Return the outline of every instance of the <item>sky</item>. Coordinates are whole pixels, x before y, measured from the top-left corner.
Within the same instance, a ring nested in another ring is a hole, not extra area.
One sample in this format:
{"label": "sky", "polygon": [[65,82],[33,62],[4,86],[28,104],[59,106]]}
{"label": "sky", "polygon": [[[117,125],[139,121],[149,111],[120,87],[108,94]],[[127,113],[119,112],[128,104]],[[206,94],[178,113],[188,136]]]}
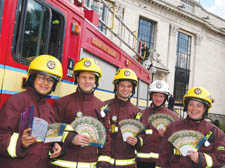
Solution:
{"label": "sky", "polygon": [[214,14],[215,14],[220,17],[224,19],[225,19],[225,0],[196,0],[199,1],[202,6],[208,11]]}

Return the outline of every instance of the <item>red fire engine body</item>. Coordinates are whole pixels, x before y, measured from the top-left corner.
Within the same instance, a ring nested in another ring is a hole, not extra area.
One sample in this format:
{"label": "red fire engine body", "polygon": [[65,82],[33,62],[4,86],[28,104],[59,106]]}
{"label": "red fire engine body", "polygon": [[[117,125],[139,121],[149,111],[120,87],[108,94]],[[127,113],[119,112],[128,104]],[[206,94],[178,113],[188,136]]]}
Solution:
{"label": "red fire engine body", "polygon": [[0,0],[0,13],[1,17],[0,24],[0,108],[8,97],[16,93],[23,91],[22,84],[25,77],[26,79],[26,71],[30,62],[35,56],[43,54],[49,54],[54,56],[61,60],[63,67],[63,79],[59,86],[57,86],[56,91],[51,97],[50,101],[70,93],[74,91],[73,76],[73,67],[77,60],[83,57],[92,57],[99,61],[103,72],[100,82],[100,86],[96,93],[97,97],[100,97],[103,101],[113,96],[113,87],[112,82],[113,76],[118,68],[129,68],[134,70],[139,78],[140,86],[145,86],[144,89],[139,88],[137,92],[146,92],[143,97],[138,97],[137,93],[133,102],[140,106],[147,107],[147,89],[150,82],[149,72],[138,62],[130,56],[114,43],[102,32],[98,29],[99,21],[99,15],[93,10],[88,8],[84,8],[85,2],[76,1],[72,3],[68,0],[6,0],[8,1]]}

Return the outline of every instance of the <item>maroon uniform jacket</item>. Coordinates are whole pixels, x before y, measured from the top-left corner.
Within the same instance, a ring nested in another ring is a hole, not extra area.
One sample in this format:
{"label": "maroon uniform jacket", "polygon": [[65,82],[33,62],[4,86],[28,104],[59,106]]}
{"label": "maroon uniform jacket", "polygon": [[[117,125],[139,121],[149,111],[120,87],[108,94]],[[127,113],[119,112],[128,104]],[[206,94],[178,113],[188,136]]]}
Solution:
{"label": "maroon uniform jacket", "polygon": [[[79,168],[79,163],[93,163],[98,161],[100,155],[102,158],[108,158],[108,162],[109,162],[110,157],[111,139],[109,133],[109,115],[105,116],[107,117],[102,118],[100,112],[100,108],[105,104],[101,101],[96,97],[95,97],[93,93],[88,95],[81,92],[77,89],[77,91],[76,92],[61,98],[55,101],[54,106],[56,113],[56,121],[65,123],[70,124],[74,121],[77,116],[77,112],[82,112],[83,117],[84,116],[91,116],[103,122],[107,132],[106,141],[104,148],[99,148],[91,146],[83,147],[77,145],[73,145],[72,142],[72,138],[74,137],[74,133],[73,132],[69,133],[65,140],[66,150],[65,154],[60,158],[61,161],[66,161],[68,163],[70,163],[74,165],[73,163],[78,163],[78,168]],[[102,164],[107,167],[107,165],[109,165],[105,159],[101,160],[103,162],[98,162],[98,164]],[[63,162],[62,163],[62,164],[57,167],[62,167]]]}
{"label": "maroon uniform jacket", "polygon": [[143,136],[143,145],[140,150],[137,151],[137,161],[142,162],[155,162],[158,160],[159,156],[159,148],[162,138],[159,134],[156,128],[155,128],[151,125],[148,122],[148,120],[151,115],[161,113],[170,115],[175,119],[177,120],[178,118],[176,114],[164,106],[160,107],[161,108],[154,109],[154,107],[150,106],[150,107],[142,111],[142,115],[141,120],[144,124],[146,127],[145,136]]}
{"label": "maroon uniform jacket", "polygon": [[[21,135],[19,135],[19,128],[20,114],[28,108],[33,105],[34,107],[34,116],[41,118],[45,120],[49,123],[54,123],[54,111],[50,104],[43,98],[41,99],[35,92],[33,88],[28,88],[27,91],[22,92],[12,96],[6,101],[2,108],[0,112],[0,167],[5,168],[49,168],[49,161],[48,157],[49,147],[49,143],[42,143],[38,142],[31,145],[25,150],[22,148],[21,139]],[[9,146],[12,150],[14,145],[15,153],[9,150]]]}
{"label": "maroon uniform jacket", "polygon": [[[136,165],[135,161],[133,165],[121,166],[115,164],[116,160],[122,160],[126,162],[126,160],[133,159],[136,157],[135,154],[135,149],[140,145],[139,143],[134,147],[123,141],[122,135],[120,129],[118,129],[118,132],[112,133],[111,134],[112,141],[111,144],[111,158],[114,160],[111,160],[111,167],[114,168],[120,168],[118,167],[127,168],[132,168],[136,166]],[[112,99],[105,102],[108,103],[109,103],[111,120],[111,124],[113,123],[112,119],[113,115],[117,117],[116,126],[119,127],[118,124],[121,120],[128,119],[135,119],[138,112],[139,112],[139,108],[134,105],[129,101],[123,101],[117,98]]]}
{"label": "maroon uniform jacket", "polygon": [[[208,167],[219,168],[225,165],[225,135],[219,128],[205,120],[199,121],[198,122],[188,119],[177,121],[171,124],[170,125],[167,130],[163,139],[161,146],[159,162],[158,161],[157,165],[164,168],[193,168],[191,167],[201,168]],[[174,154],[174,148],[172,144],[168,141],[168,138],[175,132],[179,131],[182,130],[192,130],[197,131],[205,135],[209,132],[213,130],[213,134],[214,138],[211,141],[209,146],[202,145],[198,151],[199,152],[200,160],[198,164],[194,164],[194,163],[188,156],[184,157],[182,155],[178,154],[179,155]]]}

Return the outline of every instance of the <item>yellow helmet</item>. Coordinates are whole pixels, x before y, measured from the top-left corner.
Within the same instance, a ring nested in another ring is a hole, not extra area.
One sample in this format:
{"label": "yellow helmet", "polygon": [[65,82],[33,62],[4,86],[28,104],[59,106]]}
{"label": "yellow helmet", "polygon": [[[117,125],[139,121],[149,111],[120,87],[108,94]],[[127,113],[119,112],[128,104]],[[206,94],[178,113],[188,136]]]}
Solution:
{"label": "yellow helmet", "polygon": [[134,82],[135,86],[137,85],[137,81],[138,81],[136,74],[133,70],[125,68],[121,69],[119,69],[116,73],[114,77],[113,83],[114,85],[120,80],[131,80],[132,82],[133,84]]}
{"label": "yellow helmet", "polygon": [[188,101],[193,99],[201,102],[207,106],[209,109],[212,106],[213,100],[211,97],[210,93],[204,88],[200,87],[194,87],[190,89],[189,89],[185,95],[184,98],[184,103],[185,105]]}
{"label": "yellow helmet", "polygon": [[48,55],[41,55],[33,59],[29,66],[27,74],[27,79],[29,79],[30,75],[31,74],[37,71],[38,72],[42,72],[47,74],[51,76],[58,81],[60,81],[62,78],[63,74],[62,65],[60,61],[56,58],[54,56]]}
{"label": "yellow helmet", "polygon": [[76,75],[76,72],[81,71],[88,71],[92,72],[97,73],[98,77],[101,77],[101,69],[97,62],[94,59],[90,58],[83,58],[77,62],[74,67],[74,72]]}
{"label": "yellow helmet", "polygon": [[136,74],[133,70],[125,68],[121,69],[119,69],[116,73],[113,80],[114,87],[114,91],[116,94],[116,84],[118,84],[120,80],[121,81],[126,80],[131,81],[131,82],[133,86],[132,95],[129,97],[132,97],[135,93],[135,88],[137,85],[138,80]]}
{"label": "yellow helmet", "polygon": [[96,88],[98,87],[99,83],[99,79],[101,76],[101,69],[98,63],[92,58],[84,58],[80,59],[75,65],[74,68],[75,84],[77,83],[77,79],[76,78],[82,70],[83,71],[87,71],[94,72],[95,75],[97,79],[96,80]]}

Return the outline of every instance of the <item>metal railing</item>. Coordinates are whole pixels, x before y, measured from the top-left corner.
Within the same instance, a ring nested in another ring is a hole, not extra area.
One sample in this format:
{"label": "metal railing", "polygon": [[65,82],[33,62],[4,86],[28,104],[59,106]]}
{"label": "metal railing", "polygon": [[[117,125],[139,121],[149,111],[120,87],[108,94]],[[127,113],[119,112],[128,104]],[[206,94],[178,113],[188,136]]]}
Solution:
{"label": "metal railing", "polygon": [[120,8],[115,6],[117,5],[113,2],[107,2],[104,0],[90,0],[85,2],[84,8],[89,9],[95,10],[99,15],[100,16],[99,23],[99,27],[98,25],[99,30],[103,33],[116,44],[125,51],[132,57],[136,59],[141,61],[144,59],[141,55],[141,47],[145,44],[139,39],[138,38],[136,32],[131,30],[123,21],[121,17],[116,14],[116,9]]}

